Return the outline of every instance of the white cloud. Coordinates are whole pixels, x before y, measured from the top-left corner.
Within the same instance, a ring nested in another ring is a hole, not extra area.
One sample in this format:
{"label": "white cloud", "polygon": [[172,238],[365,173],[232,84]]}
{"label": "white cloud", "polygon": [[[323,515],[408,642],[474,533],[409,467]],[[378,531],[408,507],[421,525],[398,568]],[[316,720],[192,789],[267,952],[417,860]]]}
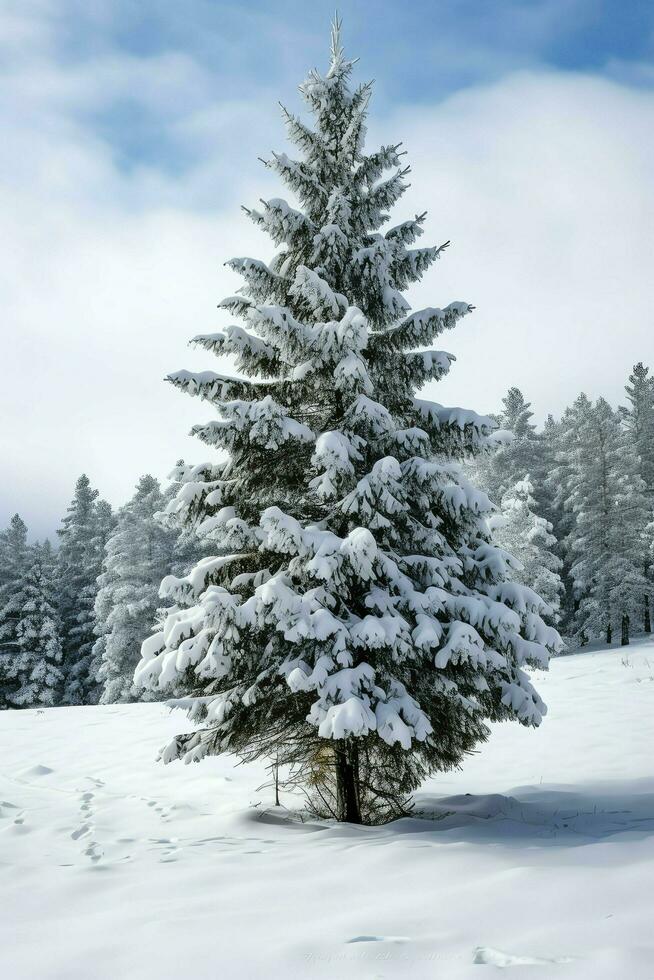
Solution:
{"label": "white cloud", "polygon": [[[199,461],[207,450],[185,436],[192,423],[207,417],[209,408],[164,386],[162,376],[178,367],[211,366],[205,353],[186,350],[188,337],[226,322],[214,309],[217,299],[236,288],[237,280],[221,266],[233,254],[269,255],[270,249],[237,207],[274,191],[254,156],[283,141],[273,95],[255,103],[224,103],[213,109],[201,70],[185,59],[149,63],[152,76],[137,59],[118,59],[100,71],[57,68],[41,54],[3,89],[6,124],[2,129],[0,209],[8,248],[0,270],[3,317],[0,453],[3,475],[0,493],[0,526],[18,508],[37,534],[51,532],[65,508],[75,477],[85,469],[104,496],[120,504],[143,471],[163,475],[180,455]],[[415,182],[397,216],[429,208],[428,239],[453,241],[452,249],[412,295],[417,305],[443,305],[453,299],[468,299],[479,308],[444,344],[460,358],[450,379],[436,387],[434,397],[492,411],[509,385],[520,384],[540,414],[559,411],[582,389],[618,400],[625,375],[635,359],[654,360],[647,289],[651,265],[653,95],[594,78],[533,72],[514,75],[491,87],[470,89],[434,107],[406,108],[379,122],[371,127],[386,140],[405,140]],[[80,107],[100,105],[114,78],[120,91],[140,86],[151,112],[159,110],[175,140],[183,138],[198,156],[197,164],[177,176],[150,166],[120,171],[109,148],[80,114]],[[175,89],[187,98],[170,107],[172,87],[162,81],[168,65],[175,74]]]}
{"label": "white cloud", "polygon": [[415,210],[430,207],[429,232],[440,240],[452,238],[452,245],[439,266],[412,295],[417,304],[460,298],[473,302],[478,309],[446,342],[460,360],[434,397],[465,402],[472,399],[484,409],[494,409],[509,385],[518,384],[533,402],[539,417],[559,412],[582,390],[618,402],[630,367],[640,358],[654,364],[654,345],[648,284],[654,258],[654,94],[594,78],[570,75],[520,73],[490,88],[466,91],[428,112],[400,111],[387,127],[404,139],[413,165],[413,187],[403,200]]}

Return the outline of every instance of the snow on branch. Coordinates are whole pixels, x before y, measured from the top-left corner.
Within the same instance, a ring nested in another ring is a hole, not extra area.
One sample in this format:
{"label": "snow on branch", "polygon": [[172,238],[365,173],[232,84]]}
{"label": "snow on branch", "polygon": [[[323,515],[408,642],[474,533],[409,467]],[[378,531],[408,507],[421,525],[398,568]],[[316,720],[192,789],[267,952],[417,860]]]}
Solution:
{"label": "snow on branch", "polygon": [[234,399],[240,399],[258,394],[265,394],[271,385],[252,382],[219,374],[211,371],[197,372],[182,370],[168,375],[166,379],[179,389],[193,396],[197,396],[212,403],[228,402]]}
{"label": "snow on branch", "polygon": [[320,161],[331,161],[331,154],[327,145],[319,133],[305,125],[297,116],[289,112],[283,104],[279,103],[281,108],[290,141],[300,148],[305,155],[307,165]]}
{"label": "snow on branch", "polygon": [[240,327],[232,325],[219,332],[208,334],[198,335],[191,340],[191,344],[201,347],[212,352],[217,355],[231,354],[236,356],[237,368],[249,374],[266,374],[271,375],[279,373],[281,366],[279,354],[275,347]]}
{"label": "snow on branch", "polygon": [[355,182],[362,184],[372,184],[379,179],[384,171],[393,167],[399,167],[401,163],[401,157],[405,154],[397,152],[402,144],[398,143],[390,146],[383,146],[376,152],[363,158],[355,171]]}
{"label": "snow on branch", "polygon": [[414,219],[408,220],[394,226],[387,230],[384,237],[387,241],[404,245],[412,244],[419,237],[425,232],[422,226],[428,212],[423,212],[422,214],[416,215]]}
{"label": "snow on branch", "polygon": [[408,251],[403,249],[395,255],[391,264],[391,272],[395,283],[398,288],[403,289],[418,281],[433,262],[439,259],[444,249],[448,247],[449,241],[440,246],[414,249]]}
{"label": "snow on branch", "polygon": [[361,196],[358,205],[359,215],[366,228],[372,229],[382,223],[382,213],[393,207],[408,188],[408,184],[405,179],[411,169],[407,167],[397,171],[393,176],[375,185],[366,193]]}
{"label": "snow on branch", "polygon": [[238,400],[219,402],[217,406],[222,418],[203,425],[193,427],[191,431],[207,444],[231,449],[247,440],[247,444],[269,450],[275,450],[289,441],[301,443],[311,443],[316,439],[312,430],[290,417],[283,406],[276,403],[271,396],[254,401]]}
{"label": "snow on branch", "polygon": [[265,302],[266,300],[283,301],[287,290],[287,284],[283,277],[276,274],[262,261],[249,258],[234,258],[224,263],[229,267],[243,276],[246,281],[251,298],[258,302]]}
{"label": "snow on branch", "polygon": [[455,407],[445,407],[437,403],[416,398],[412,400],[416,409],[422,418],[433,426],[438,427],[442,426],[456,428],[462,431],[470,428],[481,435],[492,431],[497,426],[491,416],[483,416],[471,410]]}
{"label": "snow on branch", "polygon": [[263,161],[266,166],[279,174],[291,190],[296,193],[302,202],[306,204],[314,202],[316,198],[323,200],[327,198],[327,191],[308,164],[290,159],[285,153],[273,153],[271,161]]}
{"label": "snow on branch", "polygon": [[313,270],[302,265],[297,268],[294,281],[290,289],[290,294],[320,317],[326,319],[334,317],[339,317],[347,310],[348,304],[346,297],[332,290],[328,283]]}
{"label": "snow on branch", "polygon": [[300,211],[293,209],[283,198],[274,198],[267,201],[262,201],[264,208],[263,213],[253,209],[244,208],[246,213],[256,225],[260,227],[268,233],[276,245],[285,244],[289,246],[302,245],[311,240],[315,232],[315,226],[311,220]]}
{"label": "snow on branch", "polygon": [[385,331],[371,334],[370,351],[381,354],[388,346],[393,350],[404,350],[424,346],[445,330],[453,328],[461,318],[475,309],[469,304],[462,302],[453,302],[443,309],[437,308],[428,308],[414,312],[399,324]]}

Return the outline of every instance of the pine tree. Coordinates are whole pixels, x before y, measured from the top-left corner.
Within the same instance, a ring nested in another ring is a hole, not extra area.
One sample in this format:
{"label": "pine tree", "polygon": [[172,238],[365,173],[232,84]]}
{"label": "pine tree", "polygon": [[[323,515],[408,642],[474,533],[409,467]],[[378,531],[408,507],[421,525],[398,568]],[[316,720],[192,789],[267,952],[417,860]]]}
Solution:
{"label": "pine tree", "polygon": [[539,458],[536,464],[534,479],[539,488],[540,514],[553,525],[553,532],[558,544],[560,538],[557,526],[560,516],[556,503],[558,487],[552,479],[552,474],[556,464],[556,453],[560,429],[560,425],[550,413],[546,419],[539,437]]}
{"label": "pine tree", "polygon": [[101,703],[124,702],[137,699],[133,683],[134,670],[138,662],[141,643],[152,630],[159,604],[158,591],[161,580],[171,570],[177,534],[161,525],[154,516],[164,508],[165,499],[157,480],[148,474],[140,479],[133,497],[118,513],[115,529],[106,544],[104,568],[99,580],[99,589],[95,604],[97,638],[93,650],[97,676],[103,685]]}
{"label": "pine tree", "polygon": [[216,407],[219,417],[193,430],[207,445],[228,451],[228,461],[201,464],[178,494],[178,512],[216,545],[187,576],[164,579],[162,592],[192,606],[171,610],[161,631],[144,642],[137,682],[158,688],[181,682],[189,695],[177,701],[201,727],[174,740],[163,753],[164,760],[194,760],[229,750],[246,759],[263,756],[294,767],[316,809],[343,820],[375,822],[396,814],[427,773],[453,767],[488,734],[487,720],[513,719],[537,726],[545,709],[523,666],[546,665],[548,652],[559,648],[558,634],[540,619],[547,607],[533,591],[510,580],[511,562],[489,540],[486,520],[491,502],[465,478],[458,460],[485,445],[493,425],[489,418],[415,398],[415,389],[446,374],[452,358],[442,351],[420,350],[472,310],[465,301],[412,313],[400,291],[419,279],[445,248],[410,248],[422,231],[424,214],[380,232],[408,184],[398,145],[365,156],[363,148],[370,84],[348,87],[353,63],[344,57],[336,24],[328,73],[312,71],[300,90],[315,120],[315,129],[284,110],[288,132],[302,159],[274,153],[268,163],[300,201],[301,211],[276,198],[247,213],[281,248],[270,263],[243,257],[227,263],[245,279],[243,290],[220,305],[245,323],[195,340],[211,353],[235,355],[239,377],[180,371],[169,380]]}
{"label": "pine tree", "polygon": [[573,519],[567,536],[576,606],[572,628],[577,641],[604,636],[608,644],[622,630],[623,642],[628,641],[628,626],[642,621],[644,596],[647,591],[645,576],[647,508],[644,484],[639,473],[639,464],[621,427],[618,414],[601,397],[594,406],[584,394],[578,398],[569,414],[566,438],[566,470],[561,475],[564,479],[565,505]]}
{"label": "pine tree", "polygon": [[98,588],[97,580],[101,572],[105,544],[113,524],[110,505],[98,499],[98,491],[92,487],[87,476],[83,474],[77,481],[74,496],[58,533],[61,541],[58,557],[58,573],[60,585],[60,609],[64,654],[64,703],[73,705],[96,703],[101,691],[94,672],[93,647],[96,638],[94,606]]}
{"label": "pine tree", "polygon": [[533,487],[528,474],[504,494],[501,503],[501,513],[488,519],[494,541],[520,563],[522,568],[514,573],[515,580],[531,587],[546,601],[551,611],[544,619],[554,623],[558,622],[563,588],[560,572],[563,562],[554,552],[557,541],[552,532],[552,524],[535,513],[536,502],[533,493]]}
{"label": "pine tree", "polygon": [[[654,376],[649,376],[649,369],[640,362],[634,366],[629,382],[625,389],[631,407],[619,409],[640,464],[640,474],[645,484],[650,515],[650,520],[654,519]],[[643,570],[648,583],[647,591],[643,597],[643,626],[646,633],[651,633],[651,594],[654,589],[654,562],[648,553]]]}
{"label": "pine tree", "polygon": [[654,496],[654,376],[649,376],[649,368],[639,362],[634,367],[625,390],[630,407],[621,407],[620,412],[627,430],[631,433],[641,464],[641,475],[645,483],[647,493]]}
{"label": "pine tree", "polygon": [[[501,431],[510,433],[510,439],[500,438],[498,432],[491,444],[491,451],[479,455],[472,465],[471,472],[493,501],[499,506],[503,496],[527,473],[542,473],[545,468],[542,458],[542,445],[534,424],[530,421],[533,416],[530,405],[517,387],[511,387],[502,401],[503,410],[495,418]],[[537,492],[540,504],[541,488],[539,484]]]}
{"label": "pine tree", "polygon": [[[565,636],[571,633],[578,601],[571,572],[574,556],[572,552],[573,533],[575,522],[571,499],[572,489],[572,465],[576,451],[576,435],[583,406],[591,404],[583,393],[573,405],[566,408],[558,422],[550,416],[543,429],[543,440],[546,446],[546,458],[549,462],[549,468],[543,481],[546,506],[544,516],[552,523],[554,535],[557,541],[555,552],[562,562],[560,573],[564,588],[564,592],[561,599],[559,628]],[[585,641],[582,636],[577,642]]]}
{"label": "pine tree", "polygon": [[20,610],[18,595],[23,577],[27,570],[29,558],[29,549],[27,543],[27,527],[19,515],[15,514],[6,529],[0,533],[0,709],[10,706],[15,692],[18,686],[17,673],[17,663],[18,649],[16,629]]}
{"label": "pine tree", "polygon": [[520,389],[514,386],[510,388],[503,400],[503,411],[498,419],[500,426],[513,432],[516,439],[526,439],[534,436],[536,427],[531,421],[533,414],[531,410],[531,403],[526,401]]}
{"label": "pine tree", "polygon": [[62,653],[59,622],[56,607],[53,552],[48,540],[42,545],[36,545],[33,550],[31,564],[21,583],[17,598],[18,618],[16,629],[16,642],[18,650],[16,661],[17,690],[12,694],[12,704],[17,707],[52,706],[59,702],[63,677],[61,669]]}

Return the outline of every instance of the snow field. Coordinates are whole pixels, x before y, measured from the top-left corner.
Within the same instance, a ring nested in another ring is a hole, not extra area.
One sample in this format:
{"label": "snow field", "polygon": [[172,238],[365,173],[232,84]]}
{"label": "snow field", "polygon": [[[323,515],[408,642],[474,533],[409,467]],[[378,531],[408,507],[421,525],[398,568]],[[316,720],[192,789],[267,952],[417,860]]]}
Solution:
{"label": "snow field", "polygon": [[538,731],[502,724],[462,771],[430,779],[415,801],[424,815],[375,829],[300,820],[297,799],[284,798],[288,809],[275,810],[263,766],[239,766],[229,757],[164,767],[153,760],[159,747],[186,725],[183,716],[154,704],[9,711],[0,715],[0,976],[18,980],[74,980],[212,978],[479,978],[486,976],[539,977],[646,980],[653,977],[654,781],[651,762],[654,739],[654,642],[637,641],[627,649],[598,650],[561,658],[534,679],[550,710]]}

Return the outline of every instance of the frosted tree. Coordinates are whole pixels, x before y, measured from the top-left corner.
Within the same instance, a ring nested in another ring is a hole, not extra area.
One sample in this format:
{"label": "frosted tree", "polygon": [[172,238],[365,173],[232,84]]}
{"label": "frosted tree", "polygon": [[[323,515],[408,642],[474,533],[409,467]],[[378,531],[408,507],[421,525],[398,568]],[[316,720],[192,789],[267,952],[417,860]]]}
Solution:
{"label": "frosted tree", "polygon": [[654,496],[654,376],[650,376],[648,368],[641,362],[635,365],[625,388],[629,406],[619,409],[625,425],[631,435],[641,463],[641,475],[645,483],[648,494]]}
{"label": "frosted tree", "polygon": [[545,619],[558,623],[563,586],[560,574],[563,563],[553,550],[557,543],[551,523],[537,515],[532,483],[528,474],[504,494],[501,503],[501,512],[491,517],[488,522],[493,534],[494,541],[513,556],[523,566],[513,573],[515,580],[531,587],[546,601],[551,611]]}
{"label": "frosted tree", "polygon": [[15,514],[12,518],[8,527],[0,533],[0,709],[10,706],[13,694],[17,688],[16,660],[18,653],[16,628],[18,623],[20,607],[18,597],[23,577],[27,570],[29,558],[29,549],[27,543],[27,527],[19,515]]}
{"label": "frosted tree", "polygon": [[104,569],[98,581],[99,589],[95,604],[97,638],[93,650],[95,672],[102,685],[101,703],[122,702],[136,700],[133,677],[143,639],[152,631],[159,603],[158,591],[161,580],[172,568],[177,533],[162,526],[155,516],[164,508],[165,500],[158,481],[148,474],[140,478],[133,498],[118,512],[115,529],[106,543]]}
{"label": "frosted tree", "polygon": [[[640,474],[645,484],[650,517],[650,521],[654,521],[654,376],[649,375],[649,369],[640,362],[634,366],[625,390],[630,406],[620,409],[622,419],[640,463]],[[648,581],[647,594],[643,597],[644,629],[646,633],[651,632],[651,594],[654,587],[654,561],[648,552],[643,572]]]}
{"label": "frosted tree", "polygon": [[[543,475],[542,448],[535,426],[531,421],[533,414],[530,403],[526,401],[519,388],[511,387],[502,401],[502,412],[495,417],[500,430],[511,434],[509,439],[497,438],[491,442],[491,451],[478,455],[472,464],[470,472],[488,494],[493,502],[499,505],[504,494],[512,488],[527,473]],[[540,486],[537,492],[540,498]]]}
{"label": "frosted tree", "polygon": [[540,515],[552,523],[554,536],[558,542],[562,536],[559,532],[558,524],[562,516],[557,505],[558,486],[551,476],[556,466],[556,454],[561,427],[561,423],[556,421],[550,413],[545,420],[543,427],[539,435],[539,457],[536,463],[535,479],[539,487],[539,505]]}
{"label": "frosted tree", "polygon": [[551,417],[547,420],[543,430],[543,441],[546,447],[546,457],[549,467],[544,480],[546,506],[543,515],[552,522],[554,535],[557,540],[556,553],[562,560],[561,576],[564,586],[564,592],[561,603],[561,617],[559,628],[567,634],[573,631],[573,623],[580,596],[575,590],[571,569],[576,557],[572,549],[576,519],[572,504],[572,490],[574,483],[573,469],[577,456],[578,433],[585,413],[591,409],[591,403],[585,394],[581,394],[572,405],[565,409],[560,419],[556,421]]}
{"label": "frosted tree", "polygon": [[639,472],[639,463],[620,424],[619,416],[603,398],[594,405],[583,395],[578,398],[569,414],[565,446],[566,464],[561,473],[567,498],[564,504],[573,517],[567,543],[571,558],[571,574],[576,602],[572,632],[579,641],[602,636],[610,643],[620,630],[623,644],[628,642],[630,630],[642,624],[648,587],[644,572],[647,555],[646,529],[648,514],[644,485]]}
{"label": "frosted tree", "polygon": [[423,214],[381,231],[409,176],[397,144],[364,153],[365,123],[371,85],[348,86],[353,64],[342,52],[337,24],[334,30],[330,66],[324,76],[313,70],[300,88],[315,126],[284,110],[289,136],[300,158],[275,153],[267,163],[296,197],[297,207],[278,197],[247,213],[280,249],[270,262],[240,257],[227,264],[245,280],[241,291],[219,305],[243,322],[194,340],[208,352],[235,357],[237,374],[177,372],[172,384],[214,406],[219,417],[193,429],[210,448],[226,450],[227,460],[198,465],[178,493],[176,511],[216,545],[187,576],[164,579],[161,592],[181,604],[169,612],[162,629],[144,642],[136,681],[155,688],[181,683],[188,694],[173,701],[197,723],[196,731],[179,735],[162,752],[163,760],[196,760],[228,750],[248,759],[264,755],[291,767],[315,809],[343,820],[377,822],[402,811],[406,799],[428,773],[456,766],[488,733],[488,720],[514,719],[525,725],[539,725],[545,708],[529,680],[526,665],[544,666],[561,641],[540,616],[548,608],[532,589],[512,581],[512,561],[490,542],[486,521],[492,505],[462,473],[460,459],[484,446],[494,423],[485,416],[419,399],[415,391],[448,372],[452,356],[427,346],[472,310],[467,301],[411,313],[402,292],[442,255],[444,247],[410,247],[422,233]]}
{"label": "frosted tree", "polygon": [[98,491],[92,487],[87,476],[83,474],[77,481],[73,498],[58,534],[61,542],[58,554],[59,597],[64,651],[64,689],[63,700],[65,704],[81,704],[94,703],[99,699],[100,689],[94,670],[93,646],[96,639],[94,605],[98,587],[97,580],[101,572],[105,544],[113,524],[110,505],[98,499]]}
{"label": "frosted tree", "polygon": [[517,439],[526,439],[534,436],[536,427],[531,421],[533,414],[531,410],[531,403],[526,401],[520,389],[514,386],[510,388],[502,401],[504,409],[497,420],[502,428],[511,430]]}
{"label": "frosted tree", "polygon": [[56,601],[53,552],[47,540],[43,545],[36,545],[32,551],[29,569],[23,577],[17,599],[19,612],[16,630],[17,657],[15,663],[17,687],[12,696],[12,704],[17,707],[52,706],[59,702],[63,677],[61,669],[62,655],[59,618],[56,609]]}

